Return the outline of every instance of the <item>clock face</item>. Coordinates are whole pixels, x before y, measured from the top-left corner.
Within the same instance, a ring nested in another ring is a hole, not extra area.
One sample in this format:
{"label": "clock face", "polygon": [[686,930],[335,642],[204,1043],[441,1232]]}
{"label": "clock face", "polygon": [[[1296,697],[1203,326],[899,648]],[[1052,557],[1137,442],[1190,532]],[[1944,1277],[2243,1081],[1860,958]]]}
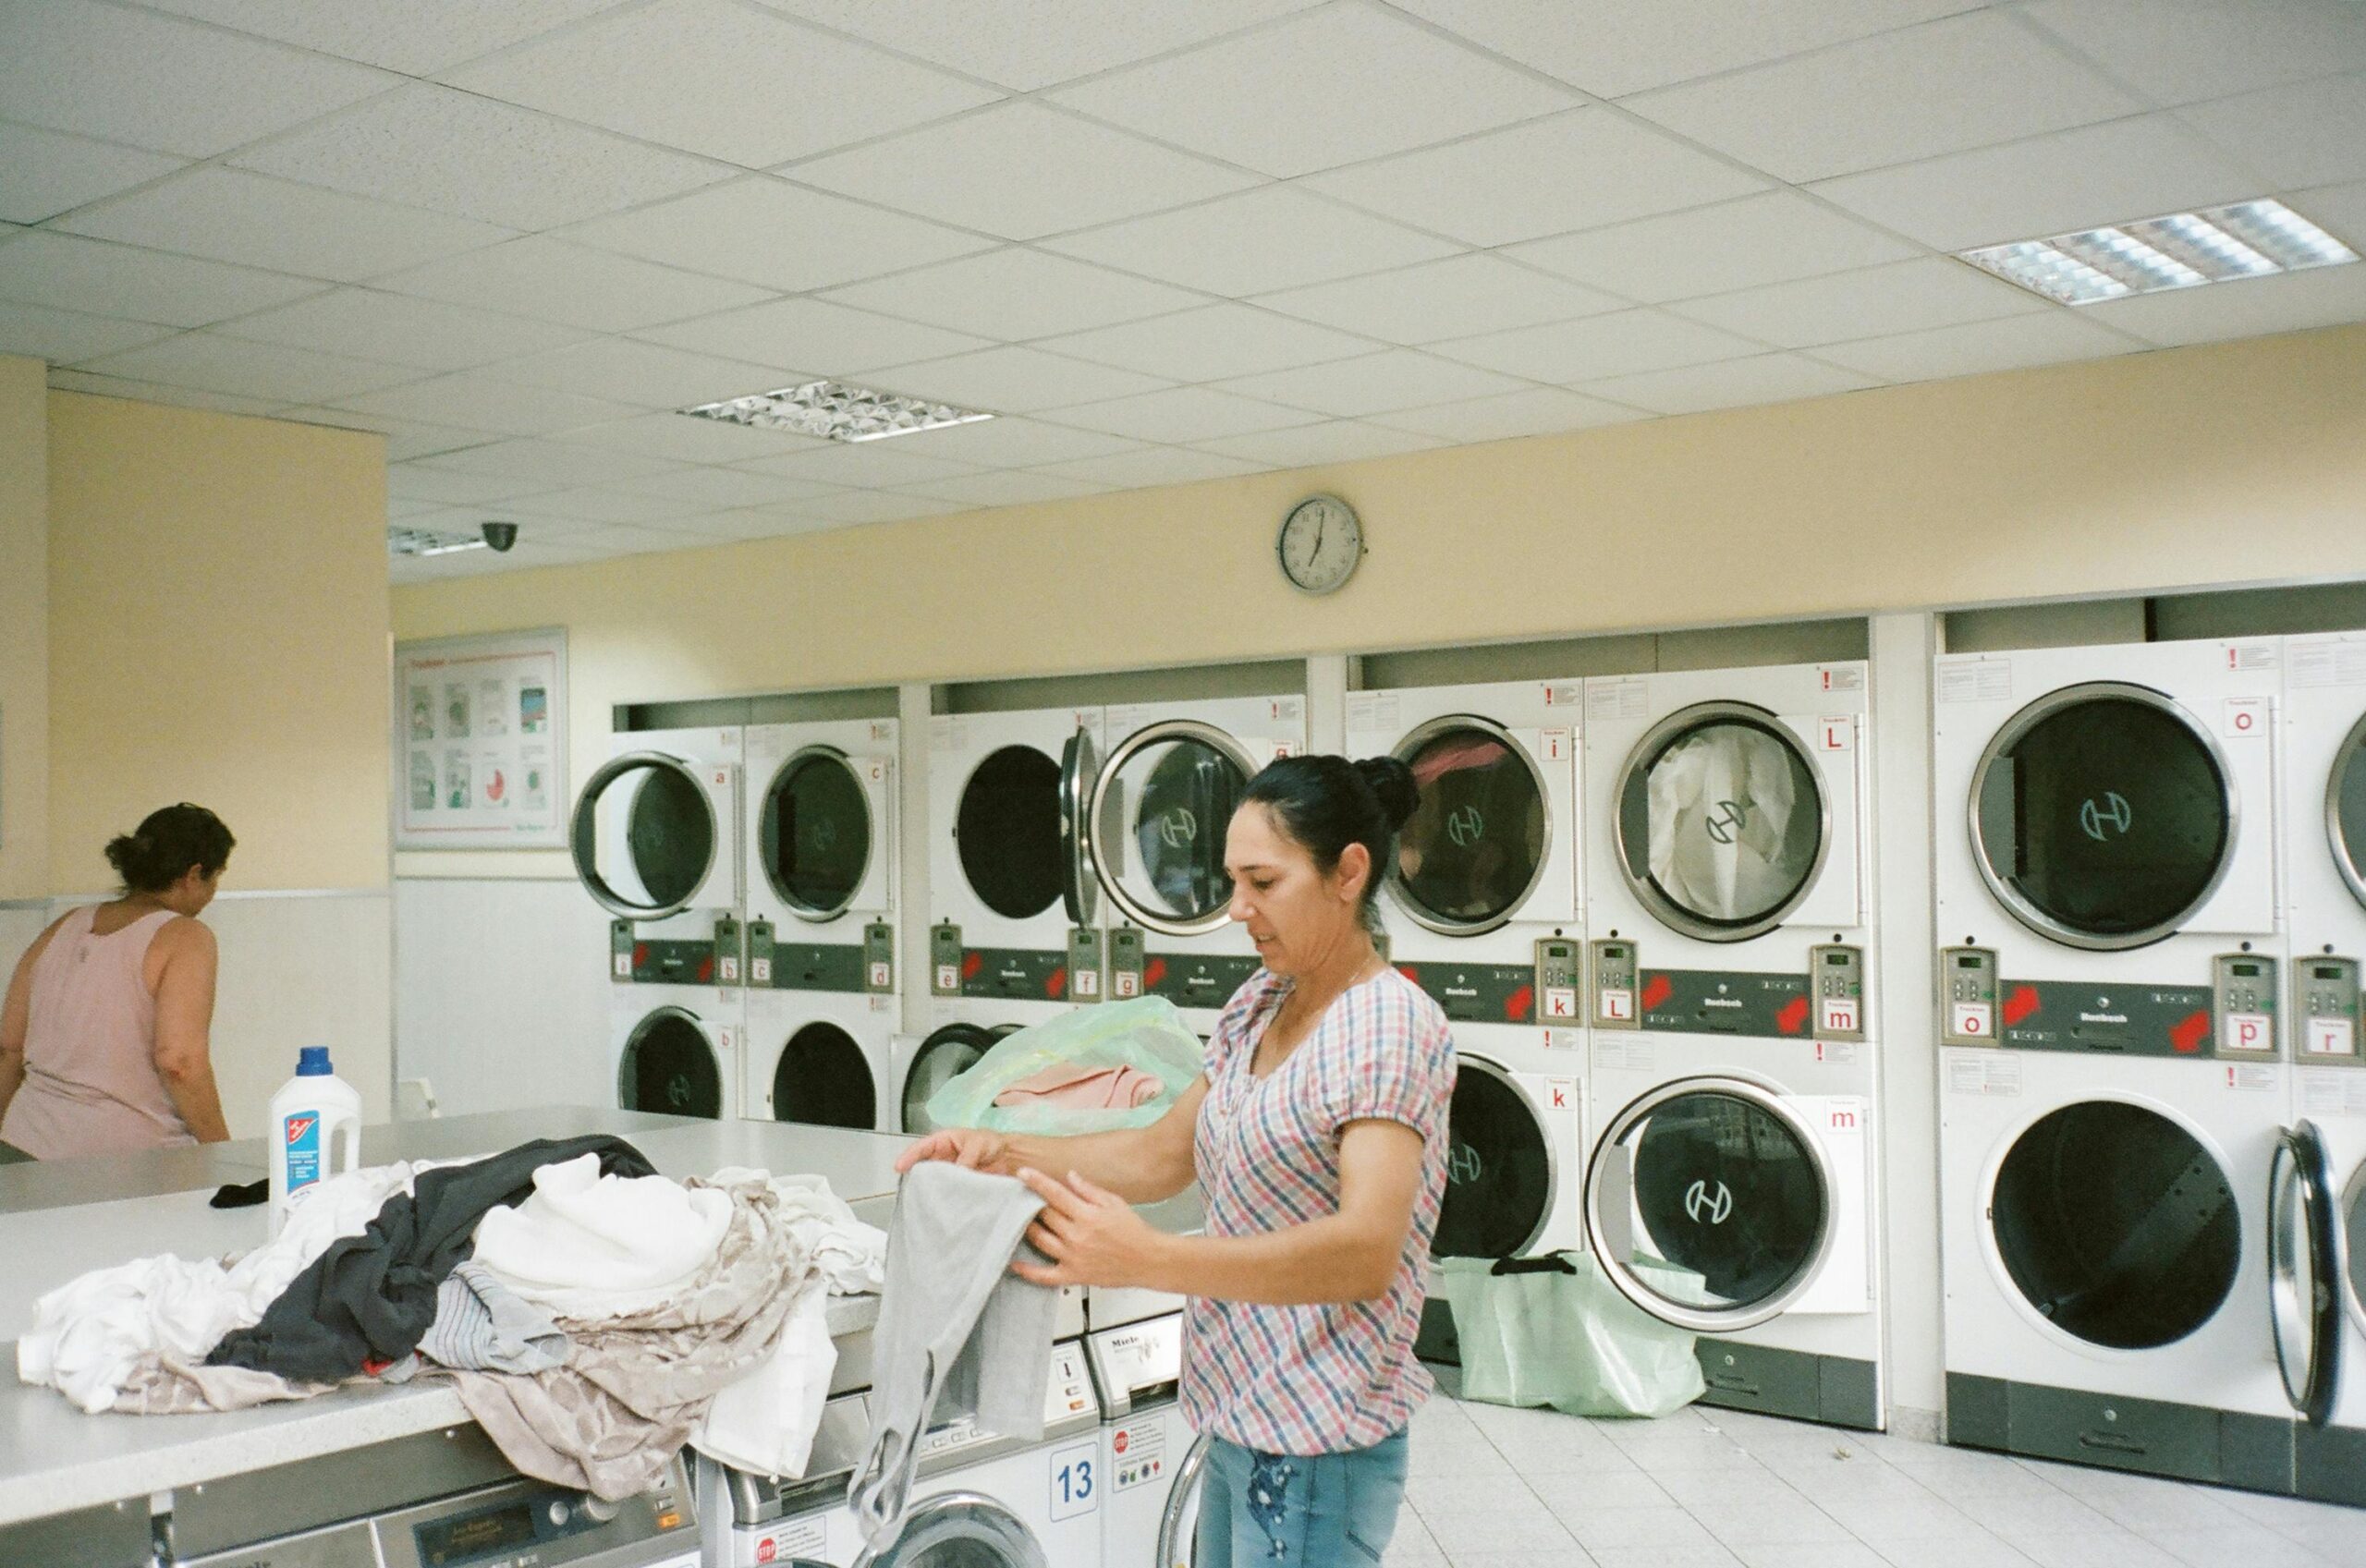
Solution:
{"label": "clock face", "polygon": [[1345,502],[1329,495],[1315,495],[1299,504],[1283,522],[1278,543],[1279,561],[1286,575],[1296,587],[1311,593],[1326,593],[1339,588],[1354,571],[1364,551],[1360,520]]}

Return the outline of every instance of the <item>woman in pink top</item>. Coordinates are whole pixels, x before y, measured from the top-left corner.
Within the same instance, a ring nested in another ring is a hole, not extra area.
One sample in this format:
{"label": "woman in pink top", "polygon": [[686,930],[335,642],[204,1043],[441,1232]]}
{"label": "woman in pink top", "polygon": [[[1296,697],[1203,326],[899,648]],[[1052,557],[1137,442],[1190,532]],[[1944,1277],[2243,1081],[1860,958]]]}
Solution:
{"label": "woman in pink top", "polygon": [[51,925],[19,960],[0,1011],[0,1152],[50,1160],[228,1139],[210,1061],[209,1031],[216,984],[217,949],[213,933],[195,918],[212,901],[235,840],[214,813],[186,802],[153,812],[134,833],[114,839],[104,852],[125,883],[122,898],[73,911]]}

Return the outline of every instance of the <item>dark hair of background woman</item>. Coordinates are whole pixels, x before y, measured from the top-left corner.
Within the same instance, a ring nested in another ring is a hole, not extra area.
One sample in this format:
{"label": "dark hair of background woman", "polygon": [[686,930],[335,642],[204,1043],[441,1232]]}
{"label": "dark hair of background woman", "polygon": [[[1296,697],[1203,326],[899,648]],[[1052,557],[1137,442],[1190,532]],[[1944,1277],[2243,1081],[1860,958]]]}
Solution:
{"label": "dark hair of background woman", "polygon": [[206,878],[222,870],[237,841],[216,814],[200,806],[182,802],[151,813],[133,833],[119,835],[107,844],[104,853],[128,892],[155,893],[165,892],[194,867]]}
{"label": "dark hair of background woman", "polygon": [[1348,845],[1362,844],[1370,854],[1372,872],[1362,892],[1361,913],[1367,927],[1378,933],[1377,891],[1391,866],[1395,836],[1418,808],[1418,785],[1409,766],[1394,756],[1354,760],[1336,755],[1305,755],[1277,759],[1249,782],[1242,801],[1265,804],[1289,839],[1307,849],[1320,872],[1330,875]]}

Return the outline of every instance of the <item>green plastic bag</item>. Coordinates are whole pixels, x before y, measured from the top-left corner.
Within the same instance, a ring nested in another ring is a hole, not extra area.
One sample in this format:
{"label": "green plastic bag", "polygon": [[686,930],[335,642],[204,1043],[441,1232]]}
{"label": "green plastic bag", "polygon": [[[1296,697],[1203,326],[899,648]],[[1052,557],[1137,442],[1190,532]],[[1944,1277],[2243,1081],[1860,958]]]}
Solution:
{"label": "green plastic bag", "polygon": [[[1202,1046],[1173,1004],[1162,997],[1143,997],[1128,1002],[1079,1007],[1057,1018],[1014,1032],[999,1041],[969,1068],[942,1086],[928,1100],[925,1112],[937,1127],[968,1126],[1000,1131],[1059,1136],[1148,1125],[1165,1114],[1177,1094],[1196,1080],[1202,1071]],[[1001,1108],[992,1103],[1002,1091],[1048,1067],[1067,1062],[1099,1067],[1133,1066],[1158,1078],[1164,1087],[1153,1100],[1131,1109],[1080,1109],[1037,1103]]]}
{"label": "green plastic bag", "polygon": [[[1517,1406],[1545,1406],[1579,1416],[1659,1417],[1696,1400],[1706,1387],[1695,1353],[1695,1334],[1653,1319],[1616,1291],[1590,1255],[1559,1253],[1534,1259],[1443,1258],[1433,1266],[1437,1288],[1450,1305],[1462,1363],[1461,1398]],[[1682,1273],[1672,1267],[1638,1261],[1638,1272]]]}

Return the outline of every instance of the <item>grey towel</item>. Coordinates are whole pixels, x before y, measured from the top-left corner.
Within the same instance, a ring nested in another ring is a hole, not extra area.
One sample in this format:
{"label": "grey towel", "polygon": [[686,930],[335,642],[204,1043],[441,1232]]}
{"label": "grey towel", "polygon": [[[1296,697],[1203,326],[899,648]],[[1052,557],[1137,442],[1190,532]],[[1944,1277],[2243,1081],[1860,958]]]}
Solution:
{"label": "grey towel", "polygon": [[482,1265],[471,1260],[457,1265],[439,1290],[436,1316],[420,1345],[420,1355],[449,1368],[527,1374],[562,1366],[570,1342],[545,1312],[518,1297]]}
{"label": "grey towel", "polygon": [[983,1429],[1025,1440],[1039,1438],[1057,1294],[1008,1272],[1014,1255],[1044,1261],[1022,1238],[1043,1203],[1023,1183],[941,1161],[925,1161],[906,1174],[891,1222],[880,1312],[872,1341],[874,1369],[871,1441],[850,1484],[850,1501],[866,1541],[876,1550],[901,1523],[919,1458],[918,1446],[933,1413],[971,1414]]}

